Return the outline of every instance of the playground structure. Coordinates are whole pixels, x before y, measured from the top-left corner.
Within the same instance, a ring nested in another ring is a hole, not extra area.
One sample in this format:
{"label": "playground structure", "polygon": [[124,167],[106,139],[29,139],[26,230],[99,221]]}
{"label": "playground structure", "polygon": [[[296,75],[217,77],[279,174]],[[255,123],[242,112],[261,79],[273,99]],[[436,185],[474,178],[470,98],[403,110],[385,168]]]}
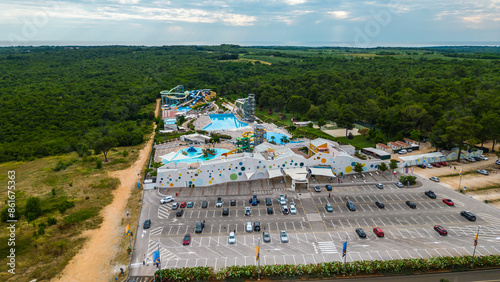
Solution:
{"label": "playground structure", "polygon": [[252,122],[255,120],[255,95],[253,94],[249,94],[247,98],[243,98],[235,100],[236,111],[239,113],[243,120],[249,121]]}
{"label": "playground structure", "polygon": [[184,85],[179,85],[169,90],[165,90],[160,92],[162,101],[162,107],[165,108],[177,106],[179,107],[184,106],[193,106],[199,103],[205,102],[210,100],[216,97],[216,93],[210,89],[194,90],[188,91],[184,91]]}

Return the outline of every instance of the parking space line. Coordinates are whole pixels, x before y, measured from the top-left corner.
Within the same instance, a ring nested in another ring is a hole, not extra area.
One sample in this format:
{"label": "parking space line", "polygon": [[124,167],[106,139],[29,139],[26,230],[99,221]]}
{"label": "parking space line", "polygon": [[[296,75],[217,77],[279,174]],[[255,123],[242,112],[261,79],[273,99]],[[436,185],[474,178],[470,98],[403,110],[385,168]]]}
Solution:
{"label": "parking space line", "polygon": [[391,234],[395,239],[397,237],[391,232],[393,231],[389,230],[388,229],[389,234],[390,232]]}
{"label": "parking space line", "polygon": [[394,250],[398,255],[402,260],[404,258],[400,255],[398,250]]}
{"label": "parking space line", "polygon": [[489,246],[491,247],[497,251],[497,254],[500,254],[500,251],[493,246]]}
{"label": "parking space line", "polygon": [[426,250],[428,249],[424,249],[424,251],[430,256],[428,257],[432,257],[432,255]]}
{"label": "parking space line", "polygon": [[420,256],[423,260],[423,256],[419,253],[417,249],[412,249]]}
{"label": "parking space line", "polygon": [[402,200],[399,196],[398,194],[394,194],[394,196],[398,198],[400,202]]}
{"label": "parking space line", "polygon": [[430,236],[428,237],[432,237],[432,236],[424,227],[423,230]]}
{"label": "parking space line", "polygon": [[464,247],[459,247],[462,248],[470,255],[472,255],[472,253],[471,253]]}
{"label": "parking space line", "polygon": [[389,251],[386,251],[390,258],[390,260],[393,260],[393,258],[390,254]]}
{"label": "parking space line", "polygon": [[352,226],[349,220],[347,218],[347,222],[350,226],[352,229]]}
{"label": "parking space line", "polygon": [[404,230],[413,238],[415,238],[409,231],[408,229]]}
{"label": "parking space line", "polygon": [[482,246],[479,247],[481,247],[487,251],[490,255],[494,254],[489,251],[489,250]]}
{"label": "parking space line", "polygon": [[402,237],[406,239],[406,238],[401,232],[398,228],[397,230],[401,235]]}
{"label": "parking space line", "polygon": [[370,254],[369,252],[370,251],[366,252],[370,258],[370,260],[374,260],[373,259]]}

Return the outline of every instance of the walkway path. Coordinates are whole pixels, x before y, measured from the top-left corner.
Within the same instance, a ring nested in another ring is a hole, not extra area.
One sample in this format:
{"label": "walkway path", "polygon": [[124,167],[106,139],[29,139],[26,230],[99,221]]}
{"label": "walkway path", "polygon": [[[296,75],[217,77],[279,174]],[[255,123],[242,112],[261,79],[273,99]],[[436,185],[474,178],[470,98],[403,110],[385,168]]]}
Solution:
{"label": "walkway path", "polygon": [[[121,184],[113,193],[113,199],[112,203],[102,209],[100,214],[104,219],[99,229],[86,231],[82,234],[88,238],[82,249],[73,258],[64,269],[60,275],[55,281],[109,281],[113,278],[114,267],[110,263],[115,257],[119,249],[118,245],[125,230],[121,226],[122,219],[125,217],[125,208],[132,189],[138,185],[140,171],[148,160],[153,140],[154,132],[150,137],[144,148],[140,152],[137,161],[130,167],[125,170],[110,172],[110,176],[114,177],[119,179]],[[157,117],[159,113],[160,100],[158,98],[155,113]]]}

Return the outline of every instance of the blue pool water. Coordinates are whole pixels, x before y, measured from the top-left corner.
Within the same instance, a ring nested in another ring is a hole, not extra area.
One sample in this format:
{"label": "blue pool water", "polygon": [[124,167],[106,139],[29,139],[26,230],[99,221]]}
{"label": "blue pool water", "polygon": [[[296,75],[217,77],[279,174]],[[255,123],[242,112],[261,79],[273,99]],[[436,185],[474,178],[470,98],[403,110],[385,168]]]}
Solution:
{"label": "blue pool water", "polygon": [[[188,163],[192,163],[196,162],[209,160],[214,158],[219,157],[224,153],[229,151],[230,150],[214,148],[215,152],[213,156],[209,154],[207,158],[204,158],[203,155],[202,148],[193,147],[197,150],[196,151],[190,152],[188,152],[189,148],[183,149],[184,150],[179,150],[173,157],[169,157],[169,159],[162,159],[162,162],[166,164],[169,163],[173,162],[177,164],[177,163],[181,162]],[[183,151],[187,152],[187,155],[183,155],[181,151]]]}
{"label": "blue pool water", "polygon": [[178,107],[177,110],[178,111],[186,112],[192,109],[190,108],[192,107]]}
{"label": "blue pool water", "polygon": [[[265,137],[268,141],[268,142],[273,141],[277,144],[282,145],[286,144],[281,141],[281,140],[284,135],[287,139],[289,139],[288,136],[285,135],[280,133],[274,132],[266,132]],[[274,139],[272,138],[273,136],[274,138]]]}
{"label": "blue pool water", "polygon": [[216,130],[235,129],[243,127],[248,126],[248,124],[240,121],[232,114],[213,114],[215,115],[210,115],[210,120],[211,118],[212,123],[204,128],[203,129],[203,130],[210,131]]}

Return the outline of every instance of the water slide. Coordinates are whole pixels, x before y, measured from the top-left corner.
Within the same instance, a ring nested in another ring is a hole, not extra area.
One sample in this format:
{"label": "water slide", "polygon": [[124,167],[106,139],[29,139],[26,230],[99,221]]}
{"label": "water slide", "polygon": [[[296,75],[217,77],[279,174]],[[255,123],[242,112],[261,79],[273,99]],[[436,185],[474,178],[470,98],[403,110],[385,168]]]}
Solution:
{"label": "water slide", "polygon": [[221,154],[221,156],[227,157],[229,155],[233,154],[239,150],[237,149],[233,150],[232,150],[228,152],[224,153]]}

